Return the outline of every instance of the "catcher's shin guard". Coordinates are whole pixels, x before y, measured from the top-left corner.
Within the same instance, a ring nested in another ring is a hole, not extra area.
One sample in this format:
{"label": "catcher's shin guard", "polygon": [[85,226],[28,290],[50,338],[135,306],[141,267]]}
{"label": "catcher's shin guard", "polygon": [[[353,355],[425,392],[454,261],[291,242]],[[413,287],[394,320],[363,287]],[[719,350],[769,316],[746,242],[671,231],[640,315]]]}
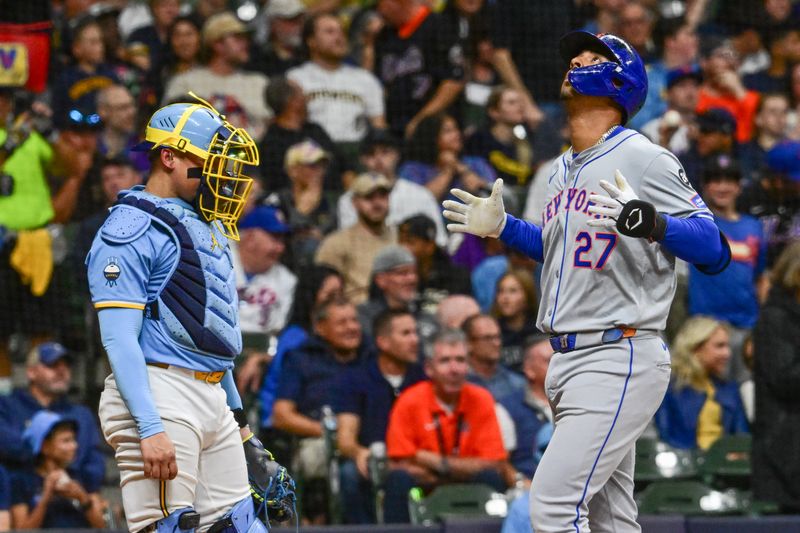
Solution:
{"label": "catcher's shin guard", "polygon": [[209,528],[208,533],[267,533],[267,529],[263,522],[257,518],[254,507],[252,497],[247,497],[239,502],[221,519],[216,522]]}

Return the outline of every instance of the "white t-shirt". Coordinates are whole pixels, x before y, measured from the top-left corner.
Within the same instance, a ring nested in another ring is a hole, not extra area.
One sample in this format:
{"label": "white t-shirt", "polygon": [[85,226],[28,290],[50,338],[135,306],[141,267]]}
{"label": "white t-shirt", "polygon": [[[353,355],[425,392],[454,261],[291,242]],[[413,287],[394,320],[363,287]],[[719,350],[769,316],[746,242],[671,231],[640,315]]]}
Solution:
{"label": "white t-shirt", "polygon": [[162,104],[181,98],[188,102],[195,101],[187,92],[192,91],[209,102],[235,126],[244,128],[257,143],[266,131],[267,120],[271,118],[272,112],[265,104],[265,92],[268,82],[267,77],[260,73],[239,71],[227,76],[219,76],[203,66],[174,76],[167,84]]}
{"label": "white t-shirt", "polygon": [[[676,154],[682,154],[688,151],[690,147],[689,129],[685,124],[681,124],[677,129],[670,139],[669,144],[666,148]],[[659,129],[663,116],[652,119],[645,124],[640,131],[652,141],[657,144],[660,142],[660,134]]]}
{"label": "white t-shirt", "polygon": [[[395,182],[389,198],[390,202],[387,225],[393,226],[414,215],[421,214],[428,216],[435,222],[437,229],[436,243],[440,246],[446,246],[448,238],[442,220],[441,210],[438,203],[432,193],[425,187],[405,179],[399,178]],[[354,225],[357,221],[357,215],[352,202],[352,192],[348,191],[341,195],[338,201],[338,215],[339,227],[343,229]]]}
{"label": "white t-shirt", "polygon": [[280,263],[276,264],[267,271],[253,276],[248,280],[241,264],[237,246],[232,242],[231,248],[239,300],[239,314],[241,330],[246,333],[277,333],[283,329],[287,323],[292,306],[297,282],[297,278],[290,270]]}
{"label": "white t-shirt", "polygon": [[342,65],[336,71],[327,70],[309,60],[300,66],[287,71],[287,77],[301,85],[306,97],[308,108],[308,119],[322,126],[334,142],[357,142],[364,138],[369,126],[369,118],[384,116],[383,88],[377,78],[367,70],[349,65]]}

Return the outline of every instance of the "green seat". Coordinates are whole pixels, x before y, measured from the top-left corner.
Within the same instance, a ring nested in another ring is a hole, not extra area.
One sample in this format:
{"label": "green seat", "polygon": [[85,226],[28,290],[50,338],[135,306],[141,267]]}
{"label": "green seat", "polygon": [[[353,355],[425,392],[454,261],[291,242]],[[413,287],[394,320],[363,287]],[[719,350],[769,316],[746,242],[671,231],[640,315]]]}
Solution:
{"label": "green seat", "polygon": [[[411,523],[417,525],[431,525],[446,516],[454,515],[461,516],[486,516],[493,515],[491,501],[496,500],[494,488],[481,484],[451,484],[438,487],[426,497],[422,498],[422,492],[419,488],[412,489],[409,498],[409,506]],[[502,496],[503,503],[507,503]]]}
{"label": "green seat", "polygon": [[698,478],[697,458],[695,451],[674,448],[663,442],[649,438],[641,438],[636,442],[634,480],[638,490],[655,481],[671,479],[693,479]]}
{"label": "green seat", "polygon": [[732,488],[726,491],[718,491],[698,481],[678,480],[655,481],[638,495],[639,510],[641,514],[717,515],[737,515],[749,512],[750,506],[750,495]]}
{"label": "green seat", "polygon": [[748,434],[722,436],[704,453],[698,459],[698,465],[701,476],[704,482],[718,488],[733,488],[746,489],[750,487],[751,471],[751,451],[752,437]]}

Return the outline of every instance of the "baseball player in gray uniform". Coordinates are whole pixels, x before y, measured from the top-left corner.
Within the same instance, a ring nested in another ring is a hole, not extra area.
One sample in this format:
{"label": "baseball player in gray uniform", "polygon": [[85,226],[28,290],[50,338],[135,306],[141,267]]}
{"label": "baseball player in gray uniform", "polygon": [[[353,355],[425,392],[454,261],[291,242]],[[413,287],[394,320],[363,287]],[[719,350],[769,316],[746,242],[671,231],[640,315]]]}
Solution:
{"label": "baseball player in gray uniform", "polygon": [[550,334],[555,351],[545,383],[555,418],[555,432],[531,483],[531,522],[536,533],[640,532],[633,494],[634,445],[661,403],[670,378],[670,354],[659,333],[664,327],[675,289],[675,257],[680,257],[707,273],[721,272],[730,260],[730,249],[699,195],[693,190],[676,156],[623,125],[643,106],[648,81],[641,58],[626,42],[615,36],[576,31],[563,36],[558,47],[569,68],[560,92],[567,111],[572,147],[556,160],[549,173],[547,195],[541,220],[529,222],[504,214],[501,180],[496,181],[490,198],[478,198],[458,189],[451,191],[460,201],[444,201],[449,231],[495,237],[543,263],[541,297],[537,326]]}

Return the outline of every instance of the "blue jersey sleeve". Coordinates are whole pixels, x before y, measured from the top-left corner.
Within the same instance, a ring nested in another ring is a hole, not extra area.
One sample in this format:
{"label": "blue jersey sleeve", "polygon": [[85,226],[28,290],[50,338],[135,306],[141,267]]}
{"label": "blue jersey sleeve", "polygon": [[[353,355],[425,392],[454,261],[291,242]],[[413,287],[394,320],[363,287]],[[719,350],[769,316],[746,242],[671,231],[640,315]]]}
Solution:
{"label": "blue jersey sleeve", "polygon": [[544,261],[543,254],[543,248],[542,229],[533,223],[518,219],[511,215],[507,215],[506,225],[499,238],[502,242],[541,263]]}
{"label": "blue jersey sleeve", "polygon": [[140,438],[143,439],[164,431],[161,419],[157,411],[151,394],[144,355],[138,341],[144,315],[140,310],[124,308],[107,308],[99,310],[98,314],[102,343],[107,353],[120,394],[136,423]]}
{"label": "blue jersey sleeve", "polygon": [[98,232],[86,261],[89,286],[93,305],[98,309],[113,307],[119,307],[143,310],[148,299],[148,284],[155,254],[148,239],[140,238],[133,242],[122,244],[107,243]]}
{"label": "blue jersey sleeve", "polygon": [[703,216],[696,216],[688,218],[680,218],[664,215],[666,222],[666,231],[664,239],[660,241],[662,245],[675,256],[695,265],[702,273],[711,275],[719,273],[726,268],[731,259],[731,252],[727,240],[713,221]]}
{"label": "blue jersey sleeve", "polygon": [[228,368],[221,382],[221,385],[226,394],[227,400],[227,404],[231,410],[240,409],[244,408],[236,385],[232,370]]}

